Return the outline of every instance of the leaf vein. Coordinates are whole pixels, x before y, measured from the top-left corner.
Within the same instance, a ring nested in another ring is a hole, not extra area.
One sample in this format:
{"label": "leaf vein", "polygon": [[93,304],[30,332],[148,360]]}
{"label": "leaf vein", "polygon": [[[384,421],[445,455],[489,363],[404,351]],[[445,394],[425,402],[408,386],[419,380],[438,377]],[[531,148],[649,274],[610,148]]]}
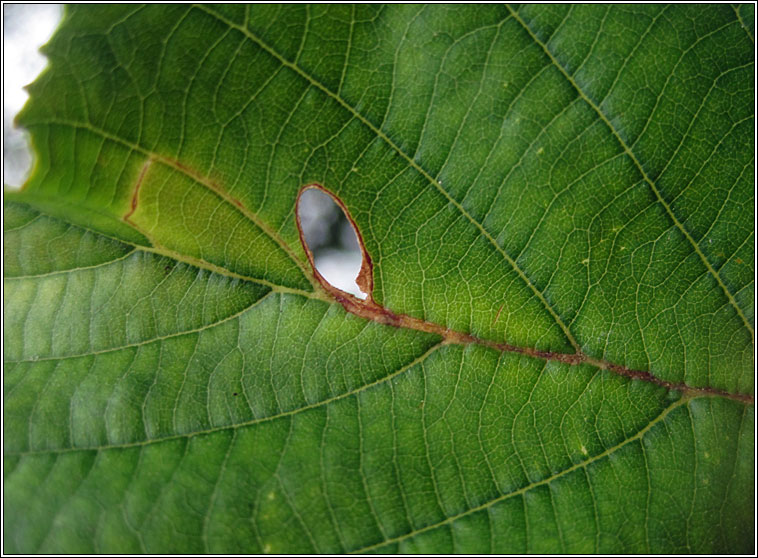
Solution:
{"label": "leaf vein", "polygon": [[710,274],[712,274],[729,302],[740,317],[744,325],[754,340],[754,330],[741,308],[717,271],[673,211],[670,204],[665,200],[661,192],[647,173],[634,152],[598,105],[589,97],[574,79],[560,63],[549,49],[534,33],[531,29],[509,5],[508,8],[512,14],[532,38],[543,50],[555,66],[585,101],[599,116],[622,147],[673,223],[686,239]]}
{"label": "leaf vein", "polygon": [[[610,456],[630,443],[642,439],[655,425],[664,420],[669,413],[684,404],[684,400],[679,400],[664,408],[661,413],[635,434],[598,454],[539,480],[531,481],[527,485],[507,493],[503,493],[487,502],[452,515],[439,522],[432,523],[399,536],[357,549],[351,550],[350,554],[363,554],[389,544],[396,543],[443,526],[450,525],[459,519],[490,508],[496,504],[513,497],[523,496],[529,491],[542,486],[549,486],[552,482],[580,469],[585,469],[591,464]],[[528,518],[528,512],[524,516]]]}

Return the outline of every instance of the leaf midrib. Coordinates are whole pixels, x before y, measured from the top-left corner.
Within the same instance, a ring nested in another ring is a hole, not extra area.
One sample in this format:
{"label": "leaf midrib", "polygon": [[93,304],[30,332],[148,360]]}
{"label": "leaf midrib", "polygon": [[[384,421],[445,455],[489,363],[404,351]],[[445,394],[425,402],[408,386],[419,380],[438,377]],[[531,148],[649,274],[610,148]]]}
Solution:
{"label": "leaf midrib", "polygon": [[[668,389],[692,395],[717,396],[753,404],[753,395],[722,390],[708,386],[690,386],[684,383],[674,383],[660,378],[649,371],[636,370],[602,359],[595,358],[578,349],[575,353],[556,353],[540,351],[527,346],[516,346],[470,335],[445,328],[437,324],[422,321],[412,317],[392,314],[395,318],[410,318],[405,325],[389,324],[393,326],[441,334],[445,343],[462,345],[475,344],[500,352],[509,352],[546,361],[552,360],[572,365],[586,364],[604,370],[608,370],[618,375],[652,383]],[[91,356],[137,347],[170,338],[201,332],[239,317],[273,293],[281,295],[290,294],[321,301],[333,305],[341,304],[347,312],[364,319],[386,325],[375,313],[366,314],[362,310],[362,304],[346,304],[347,299],[340,300],[329,294],[333,289],[320,287],[319,278],[313,279],[314,291],[305,291],[283,286],[260,279],[246,277],[203,261],[162,248],[152,248],[121,241],[125,244],[133,246],[133,250],[123,256],[91,267],[101,267],[120,261],[140,251],[153,253],[221,275],[261,284],[270,288],[269,292],[246,307],[228,316],[193,329],[175,332],[129,344],[83,353],[50,356],[4,361],[13,364],[46,361],[54,361]],[[75,268],[35,276],[9,277],[8,280],[23,279],[35,280],[46,276],[75,272],[86,268]],[[90,229],[69,222],[73,226],[96,233]],[[35,209],[42,215],[62,219]]]}

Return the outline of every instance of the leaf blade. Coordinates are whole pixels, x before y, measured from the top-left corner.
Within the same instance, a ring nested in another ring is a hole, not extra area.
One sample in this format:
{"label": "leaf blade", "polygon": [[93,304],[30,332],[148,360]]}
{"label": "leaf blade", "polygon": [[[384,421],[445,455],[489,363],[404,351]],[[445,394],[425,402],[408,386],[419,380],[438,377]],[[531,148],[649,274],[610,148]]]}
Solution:
{"label": "leaf blade", "polygon": [[[31,130],[40,158],[30,184],[5,207],[13,245],[6,244],[6,289],[28,295],[6,299],[6,503],[26,513],[5,520],[17,551],[268,552],[424,551],[433,552],[750,552],[753,429],[752,232],[742,207],[752,204],[749,83],[753,65],[739,11],[716,6],[707,18],[695,18],[689,7],[510,7],[260,6],[73,8],[49,48],[51,67],[31,89],[32,100],[19,120]],[[386,312],[433,321],[437,335],[353,316],[312,282],[295,224],[295,198],[302,185],[317,182],[335,193],[354,219],[374,263],[375,298]],[[658,384],[622,377],[629,369],[653,374]],[[146,303],[125,311],[136,293]],[[651,91],[633,94],[648,77]]]}

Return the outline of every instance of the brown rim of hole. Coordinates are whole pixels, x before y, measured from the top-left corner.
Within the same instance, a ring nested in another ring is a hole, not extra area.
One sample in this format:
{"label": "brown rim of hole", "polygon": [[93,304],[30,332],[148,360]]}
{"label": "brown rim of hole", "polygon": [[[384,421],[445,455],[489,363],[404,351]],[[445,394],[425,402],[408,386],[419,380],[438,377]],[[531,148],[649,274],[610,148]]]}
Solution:
{"label": "brown rim of hole", "polygon": [[[311,183],[301,187],[297,195],[295,217],[301,244],[311,266],[314,276],[327,291],[334,296],[355,298],[361,302],[373,303],[373,267],[371,259],[365,247],[361,233],[347,208],[340,198],[318,183]],[[319,190],[330,197],[343,213],[356,236],[361,255],[361,265],[360,270],[355,278],[355,282],[360,290],[367,296],[365,301],[359,299],[353,295],[334,286],[317,270],[313,254],[306,241],[300,219],[300,203],[303,193],[310,189]]]}

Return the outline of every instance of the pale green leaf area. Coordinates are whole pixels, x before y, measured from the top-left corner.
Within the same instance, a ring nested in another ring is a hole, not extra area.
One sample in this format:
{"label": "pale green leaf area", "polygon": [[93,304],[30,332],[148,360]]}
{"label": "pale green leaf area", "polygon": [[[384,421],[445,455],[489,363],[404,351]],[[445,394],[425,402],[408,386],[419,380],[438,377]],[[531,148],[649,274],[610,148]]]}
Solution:
{"label": "pale green leaf area", "polygon": [[[30,100],[17,121],[31,133],[37,160],[23,191],[4,195],[4,549],[5,553],[412,553],[754,553],[754,7],[750,5],[349,6],[291,5],[80,5],[71,7],[45,51],[51,64],[29,89]],[[435,326],[398,327],[345,308],[316,281],[299,238],[294,209],[300,188],[318,182],[343,201],[373,261],[374,300],[387,311]]]}

